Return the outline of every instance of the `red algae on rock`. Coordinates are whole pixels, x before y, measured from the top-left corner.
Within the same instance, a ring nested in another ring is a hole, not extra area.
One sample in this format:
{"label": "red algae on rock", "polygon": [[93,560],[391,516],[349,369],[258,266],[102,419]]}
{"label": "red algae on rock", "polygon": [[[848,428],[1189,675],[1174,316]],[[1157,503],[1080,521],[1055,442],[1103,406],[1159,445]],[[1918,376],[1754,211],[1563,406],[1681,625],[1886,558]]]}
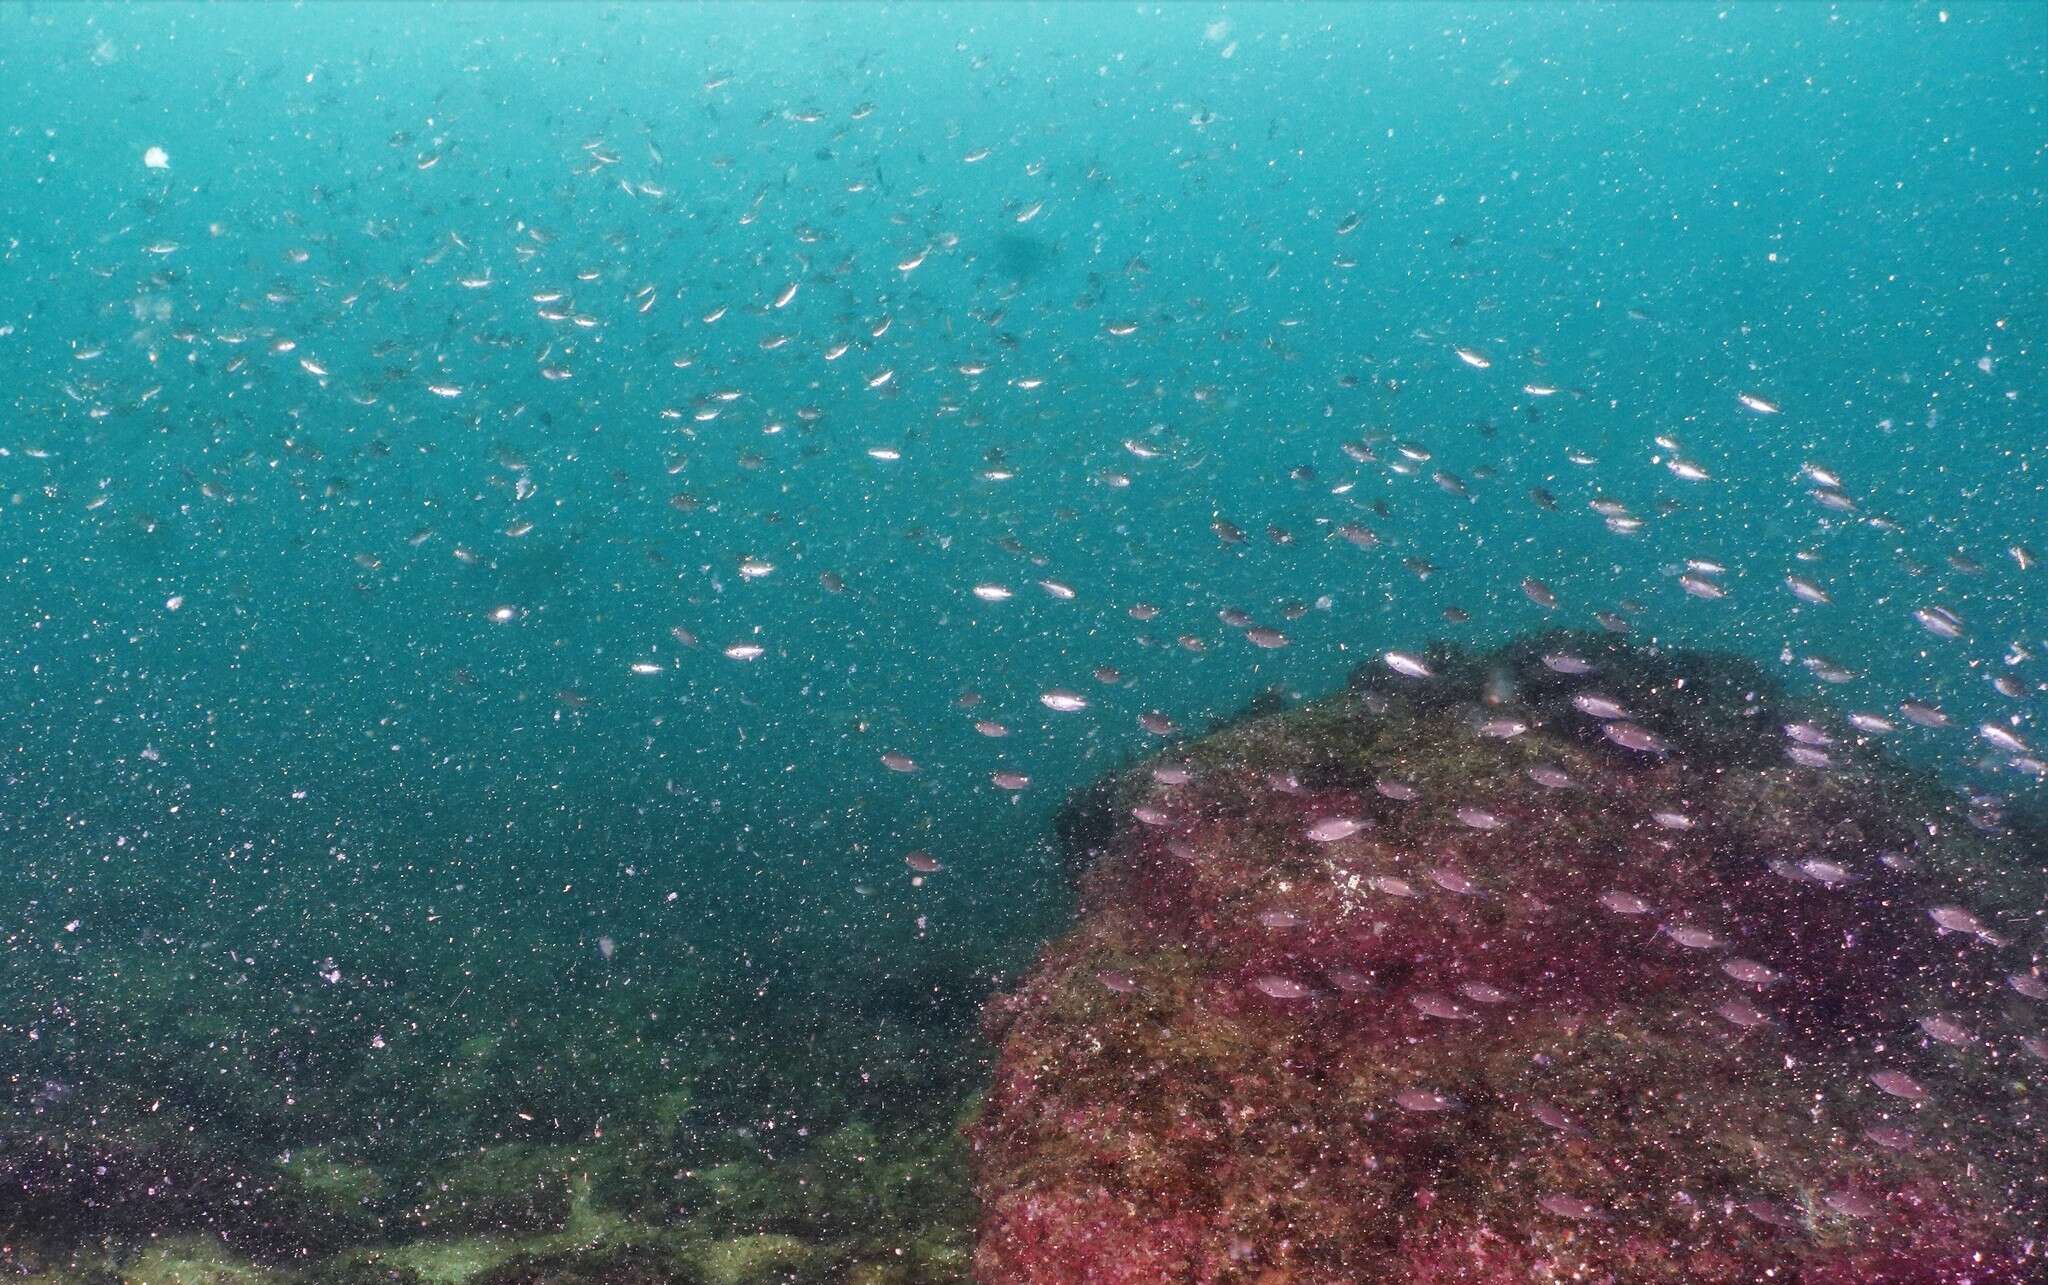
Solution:
{"label": "red algae on rock", "polygon": [[[1720,656],[1657,653],[1598,636],[1548,635],[1477,658],[1439,649],[1398,669],[1371,663],[1337,696],[1224,727],[1077,796],[1061,823],[1082,899],[1078,925],[984,1015],[999,1061],[970,1142],[983,1213],[974,1267],[985,1285],[1435,1282],[2016,1282],[2043,1278],[2042,1006],[2008,980],[2040,971],[2041,854],[1983,825],[1932,781],[1884,757],[1838,719],[1785,696],[1750,665]],[[1824,765],[1785,729],[1831,738]]]}

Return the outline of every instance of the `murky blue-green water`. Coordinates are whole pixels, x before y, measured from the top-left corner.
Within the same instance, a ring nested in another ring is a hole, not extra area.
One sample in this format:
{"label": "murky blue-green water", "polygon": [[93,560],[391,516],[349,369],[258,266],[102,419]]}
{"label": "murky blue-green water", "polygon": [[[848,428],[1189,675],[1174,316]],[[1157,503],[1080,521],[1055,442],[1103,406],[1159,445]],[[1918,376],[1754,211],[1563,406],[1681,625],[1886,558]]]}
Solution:
{"label": "murky blue-green water", "polygon": [[[318,1146],[406,1178],[482,1146],[655,1136],[658,1095],[693,1085],[662,1145],[796,1151],[851,1120],[945,1132],[980,1075],[975,1006],[1068,912],[1050,818],[1067,792],[1156,743],[1141,714],[1196,730],[1268,688],[1315,694],[1383,651],[1623,616],[1634,637],[1750,653],[1800,688],[1896,723],[1895,749],[1967,788],[2038,808],[2048,535],[2042,337],[2048,12],[2037,6],[995,6],[10,5],[0,13],[0,675],[1,1137],[130,1129],[154,1112],[248,1166]],[[199,1198],[162,1214],[75,1212],[123,1238],[221,1223]],[[72,1196],[0,1218],[31,1241]],[[1952,639],[1914,617],[1938,606],[1963,622]],[[1901,716],[1908,699],[1939,706],[1945,729]]]}

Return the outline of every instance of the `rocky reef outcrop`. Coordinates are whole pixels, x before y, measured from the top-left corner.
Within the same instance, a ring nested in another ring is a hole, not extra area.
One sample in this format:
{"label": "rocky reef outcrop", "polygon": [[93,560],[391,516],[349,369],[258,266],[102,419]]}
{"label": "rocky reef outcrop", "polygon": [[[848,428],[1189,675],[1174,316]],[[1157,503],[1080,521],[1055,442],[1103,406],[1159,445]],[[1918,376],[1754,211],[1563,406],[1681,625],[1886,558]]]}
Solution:
{"label": "rocky reef outcrop", "polygon": [[1442,650],[1365,665],[1338,695],[1225,726],[1117,774],[1072,801],[1061,832],[1081,872],[1079,923],[984,1015],[999,1061],[970,1138],[981,1217],[974,1270],[985,1285],[1530,1282],[2012,1283],[2043,1278],[2047,1062],[2042,855],[1824,709],[1787,695],[1744,661],[1636,647],[1616,638],[1556,633],[1478,656]]}

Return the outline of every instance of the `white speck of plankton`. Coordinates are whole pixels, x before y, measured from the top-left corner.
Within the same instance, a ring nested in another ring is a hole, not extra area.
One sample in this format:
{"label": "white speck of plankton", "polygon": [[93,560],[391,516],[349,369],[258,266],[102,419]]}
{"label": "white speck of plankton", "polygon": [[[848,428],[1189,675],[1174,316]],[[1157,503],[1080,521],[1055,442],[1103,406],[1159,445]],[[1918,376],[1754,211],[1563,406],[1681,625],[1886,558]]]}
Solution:
{"label": "white speck of plankton", "polygon": [[153,145],[145,149],[143,156],[143,163],[146,168],[154,170],[167,170],[171,163],[167,152],[163,147]]}

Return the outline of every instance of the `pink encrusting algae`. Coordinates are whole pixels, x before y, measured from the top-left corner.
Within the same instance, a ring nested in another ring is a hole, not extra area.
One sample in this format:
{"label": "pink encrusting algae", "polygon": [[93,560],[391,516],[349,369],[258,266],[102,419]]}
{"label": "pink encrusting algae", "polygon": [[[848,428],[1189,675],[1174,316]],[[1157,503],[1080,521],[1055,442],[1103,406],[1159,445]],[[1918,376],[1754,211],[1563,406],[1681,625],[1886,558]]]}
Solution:
{"label": "pink encrusting algae", "polygon": [[[1608,639],[1552,634],[1480,658],[1433,650],[1422,678],[1368,665],[1340,695],[1225,727],[1105,781],[1070,804],[1062,829],[1080,876],[1080,921],[984,1019],[1000,1050],[994,1081],[970,1134],[983,1215],[975,1271],[987,1285],[1162,1281],[1304,1285],[1345,1282],[2021,1282],[2043,1272],[2042,1002],[2011,981],[2038,975],[2043,906],[2039,854],[1737,660],[1658,653]],[[1786,727],[1829,729],[1829,760],[1787,753]],[[1616,741],[1603,718],[1618,703],[1646,736]]]}

